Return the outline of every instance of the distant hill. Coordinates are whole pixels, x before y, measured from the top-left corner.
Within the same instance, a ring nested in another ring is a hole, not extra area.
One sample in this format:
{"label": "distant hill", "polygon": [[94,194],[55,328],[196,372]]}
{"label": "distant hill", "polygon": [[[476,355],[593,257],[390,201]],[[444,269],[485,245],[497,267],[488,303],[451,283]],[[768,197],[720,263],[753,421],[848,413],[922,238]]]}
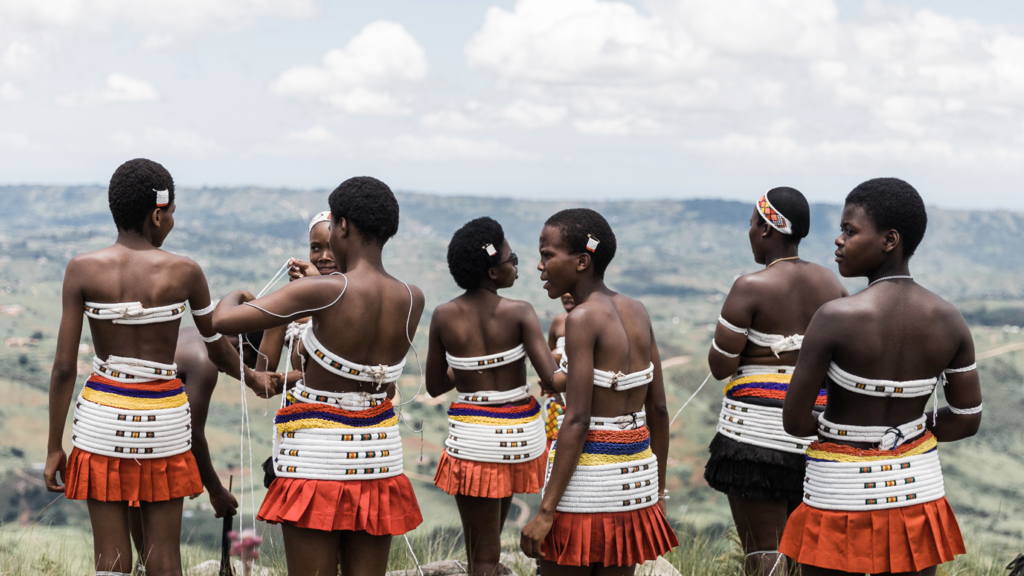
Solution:
{"label": "distant hill", "polygon": [[[1024,251],[1019,250],[1024,213],[930,210],[929,230],[911,266],[919,282],[959,304],[975,333],[978,350],[991,355],[979,362],[985,390],[985,422],[979,437],[942,447],[944,470],[953,507],[977,533],[1024,537],[1024,502],[1018,484],[1024,472],[1024,437],[1018,415],[1024,411],[1024,363],[1015,351],[1024,348],[1024,336],[1005,325],[1024,326]],[[76,254],[110,244],[115,234],[103,187],[6,186],[0,188],[0,381],[0,485],[5,473],[38,476],[30,464],[43,461],[46,435],[46,391],[60,312],[60,285],[67,260]],[[649,308],[662,354],[675,365],[667,373],[670,408],[678,407],[705,377],[711,325],[735,276],[759,269],[751,258],[747,234],[754,198],[748,203],[717,200],[680,200],[583,203],[608,217],[618,239],[618,253],[608,272],[610,286],[641,298]],[[203,266],[215,296],[240,286],[257,292],[289,256],[307,257],[307,219],[327,206],[327,192],[247,188],[211,188],[177,190],[176,228],[164,248],[192,257]],[[581,202],[545,202],[495,198],[439,196],[400,192],[401,224],[398,235],[385,248],[385,263],[391,273],[424,289],[428,310],[460,293],[450,277],[445,260],[447,241],[458,227],[474,217],[489,215],[501,222],[520,261],[520,280],[506,295],[532,302],[546,326],[561,307],[542,292],[536,269],[538,235],[547,216]],[[711,381],[674,425],[668,485],[673,492],[673,516],[720,527],[730,524],[726,500],[703,484],[701,475],[720,406],[721,386]],[[407,407],[411,422],[426,421],[423,462],[414,462],[420,451],[419,435],[404,432],[408,472],[432,521],[455,523],[449,501],[428,483],[445,436],[444,405],[415,402]],[[239,392],[237,382],[223,381],[212,407],[208,433],[216,463],[225,473],[238,463]],[[835,269],[832,258],[841,205],[812,205],[812,230],[800,249],[803,257]],[[251,397],[255,450],[267,454],[272,409]],[[0,522],[18,518],[17,499],[0,489]],[[418,381],[411,356],[401,388],[411,395]],[[91,358],[90,337],[85,333],[79,359],[84,373]],[[415,340],[423,358],[429,318],[425,317]],[[83,509],[54,507],[66,518],[82,523]],[[851,291],[865,287],[863,278],[846,282]]]}

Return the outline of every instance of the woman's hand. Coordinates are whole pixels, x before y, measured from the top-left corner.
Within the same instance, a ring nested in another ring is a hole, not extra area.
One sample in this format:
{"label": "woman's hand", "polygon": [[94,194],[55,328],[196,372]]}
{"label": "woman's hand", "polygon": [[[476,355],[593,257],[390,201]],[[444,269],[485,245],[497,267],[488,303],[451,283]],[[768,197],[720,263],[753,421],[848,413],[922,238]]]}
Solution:
{"label": "woman's hand", "polygon": [[291,258],[288,263],[288,274],[290,277],[290,281],[305,277],[316,276],[320,276],[318,269],[314,264],[294,258]]}
{"label": "woman's hand", "polygon": [[274,372],[254,372],[246,367],[246,385],[255,392],[258,397],[265,399],[272,397],[280,393],[283,381],[283,374]]}
{"label": "woman's hand", "polygon": [[66,470],[67,458],[65,453],[62,448],[48,452],[44,473],[44,478],[47,490],[53,492],[65,492],[65,487],[57,481],[59,472],[61,482],[66,480]]}
{"label": "woman's hand", "polygon": [[226,514],[233,516],[237,514],[238,503],[236,499],[226,488],[221,485],[218,489],[212,490],[209,495],[211,506],[215,509],[215,518],[223,518]]}
{"label": "woman's hand", "polygon": [[543,553],[542,544],[550,532],[553,522],[553,514],[547,514],[541,511],[536,514],[523,528],[521,534],[521,541],[520,545],[523,552],[529,557],[538,559],[543,558]]}

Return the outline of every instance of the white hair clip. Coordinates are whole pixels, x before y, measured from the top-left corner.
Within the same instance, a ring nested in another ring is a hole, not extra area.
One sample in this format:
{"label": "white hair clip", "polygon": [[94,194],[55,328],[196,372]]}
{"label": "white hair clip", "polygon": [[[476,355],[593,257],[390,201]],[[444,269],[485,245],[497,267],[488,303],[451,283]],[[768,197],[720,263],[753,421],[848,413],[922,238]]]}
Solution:
{"label": "white hair clip", "polygon": [[487,252],[488,256],[492,257],[496,255],[498,251],[494,248],[493,244],[488,244],[482,247]]}
{"label": "white hair clip", "polygon": [[166,207],[169,203],[169,190],[160,190],[152,189],[156,194],[156,203],[157,207]]}
{"label": "white hair clip", "polygon": [[586,249],[591,252],[595,252],[600,243],[600,241],[592,236],[588,234],[588,239]]}

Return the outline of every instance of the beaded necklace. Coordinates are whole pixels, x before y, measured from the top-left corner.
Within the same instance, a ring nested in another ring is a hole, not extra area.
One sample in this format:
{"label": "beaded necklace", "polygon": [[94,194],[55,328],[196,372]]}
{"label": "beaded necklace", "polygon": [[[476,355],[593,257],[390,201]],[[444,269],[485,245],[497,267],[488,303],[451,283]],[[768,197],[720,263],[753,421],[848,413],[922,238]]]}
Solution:
{"label": "beaded necklace", "polygon": [[798,256],[792,256],[794,257],[790,257],[780,258],[773,261],[766,266],[766,269],[779,262],[784,261],[797,259],[800,257]]}
{"label": "beaded necklace", "polygon": [[913,277],[909,275],[896,275],[892,276],[889,276],[877,279],[869,284],[869,288],[874,285],[880,282],[888,280],[905,279],[913,280]]}

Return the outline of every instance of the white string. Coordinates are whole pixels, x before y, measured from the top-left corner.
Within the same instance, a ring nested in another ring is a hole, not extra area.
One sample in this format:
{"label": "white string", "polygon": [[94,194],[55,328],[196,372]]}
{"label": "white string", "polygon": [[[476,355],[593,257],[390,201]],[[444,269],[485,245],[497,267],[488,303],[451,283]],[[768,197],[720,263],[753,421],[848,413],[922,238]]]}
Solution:
{"label": "white string", "polygon": [[[245,367],[243,357],[243,349],[244,335],[240,334],[238,338],[240,376],[242,409],[243,409],[242,428],[248,442],[250,470],[250,503],[252,511],[252,525],[253,533],[256,534],[256,514],[254,482],[254,469],[248,407],[245,383]],[[240,433],[241,471],[242,481],[240,485],[242,497],[239,510],[244,510],[244,466],[245,458],[244,447]]]}
{"label": "white string", "polygon": [[278,271],[258,294],[255,298],[259,298],[265,295],[282,278],[287,274],[287,269],[290,258]]}
{"label": "white string", "polygon": [[408,538],[407,534],[403,534],[404,538],[416,564],[418,572],[419,572],[420,576],[424,576],[422,569],[414,552],[410,542]]}
{"label": "white string", "polygon": [[707,383],[712,375],[710,372],[702,384],[698,388],[680,408],[673,417],[670,422],[670,427],[675,420],[682,411]]}
{"label": "white string", "polygon": [[395,383],[395,391],[402,396],[403,400],[395,407],[402,423],[411,431],[415,433],[422,433],[425,425],[425,421],[421,419],[421,425],[419,430],[412,427],[408,422],[401,408],[406,404],[414,401],[420,394],[424,385],[425,378],[421,363],[418,357],[418,352],[409,333],[409,325],[411,321],[411,315],[413,307],[413,295],[411,289],[408,284],[403,281],[410,295],[410,305],[405,326],[405,331],[407,339],[417,364],[417,368],[420,376],[420,382],[416,393],[407,401],[404,400],[404,394],[402,394],[397,381]]}
{"label": "white string", "polygon": [[892,276],[889,276],[877,279],[869,284],[869,288],[875,284],[884,281],[889,280],[906,279],[913,280],[913,277],[908,275],[896,275]]}
{"label": "white string", "polygon": [[297,311],[287,315],[281,315],[274,313],[255,305],[251,302],[246,302],[243,304],[250,306],[267,314],[280,318],[285,319],[306,314],[307,313],[323,310],[332,306],[339,301],[341,297],[345,294],[348,284],[348,280],[347,276],[339,272],[334,272],[329,276],[338,275],[342,275],[345,279],[345,286],[341,292],[334,301],[324,306],[306,310]]}

